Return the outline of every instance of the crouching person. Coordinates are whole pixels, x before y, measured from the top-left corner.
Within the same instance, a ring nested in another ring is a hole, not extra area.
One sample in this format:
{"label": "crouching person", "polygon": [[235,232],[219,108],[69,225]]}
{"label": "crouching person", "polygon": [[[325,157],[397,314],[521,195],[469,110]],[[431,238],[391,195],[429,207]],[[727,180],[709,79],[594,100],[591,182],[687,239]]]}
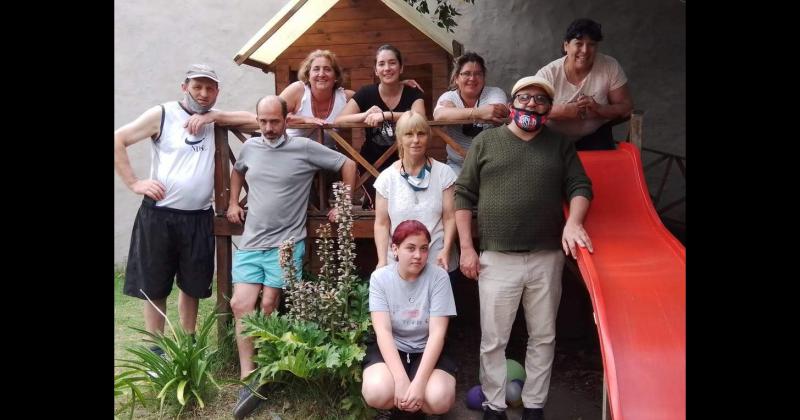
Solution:
{"label": "crouching person", "polygon": [[377,269],[371,276],[369,291],[369,307],[377,341],[368,346],[364,362],[362,394],[367,404],[379,410],[378,418],[390,418],[392,408],[409,412],[422,412],[433,417],[446,412],[454,405],[457,367],[451,358],[443,352],[445,336],[450,316],[457,315],[448,273],[440,267],[427,263],[431,235],[423,224],[416,220],[406,220],[398,225],[392,236],[391,251],[397,262]]}

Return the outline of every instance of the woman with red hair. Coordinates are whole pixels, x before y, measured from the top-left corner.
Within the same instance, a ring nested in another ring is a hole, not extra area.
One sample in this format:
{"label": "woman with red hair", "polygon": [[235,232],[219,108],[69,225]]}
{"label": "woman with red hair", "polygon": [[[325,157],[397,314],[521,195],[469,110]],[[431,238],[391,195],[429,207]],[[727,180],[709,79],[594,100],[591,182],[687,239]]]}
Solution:
{"label": "woman with red hair", "polygon": [[454,404],[457,368],[453,360],[443,350],[449,317],[457,315],[448,273],[442,268],[427,262],[431,236],[424,224],[416,220],[406,220],[398,225],[392,236],[392,254],[397,263],[378,268],[370,277],[369,307],[377,341],[368,345],[363,374],[362,394],[367,404],[381,411],[380,416],[386,416],[392,408],[410,412],[421,411],[426,414],[435,415],[446,413]]}

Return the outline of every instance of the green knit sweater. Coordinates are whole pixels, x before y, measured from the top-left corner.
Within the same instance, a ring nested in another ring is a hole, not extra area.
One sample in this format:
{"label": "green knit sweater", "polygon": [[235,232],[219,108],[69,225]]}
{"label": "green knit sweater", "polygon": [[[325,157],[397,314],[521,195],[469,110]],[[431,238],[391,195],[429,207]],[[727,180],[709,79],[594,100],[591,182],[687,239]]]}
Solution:
{"label": "green knit sweater", "polygon": [[574,148],[574,144],[546,128],[528,143],[518,138],[505,125],[493,129],[485,130],[476,136],[468,152],[455,188],[455,209],[471,209],[477,204],[478,231],[480,236],[480,249],[495,251],[513,251],[551,249],[560,249],[564,223],[563,202],[579,195],[592,200],[591,181],[587,176]]}

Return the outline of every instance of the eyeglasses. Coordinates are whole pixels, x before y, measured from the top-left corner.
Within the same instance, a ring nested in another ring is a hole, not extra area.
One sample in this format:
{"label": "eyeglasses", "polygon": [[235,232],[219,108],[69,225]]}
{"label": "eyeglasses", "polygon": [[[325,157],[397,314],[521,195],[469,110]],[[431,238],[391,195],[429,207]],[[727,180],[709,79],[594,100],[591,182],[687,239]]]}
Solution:
{"label": "eyeglasses", "polygon": [[473,72],[465,71],[459,73],[459,76],[466,78],[469,78],[474,76],[476,78],[483,78],[485,73],[481,72]]}
{"label": "eyeglasses", "polygon": [[551,100],[548,96],[544,95],[535,95],[523,94],[515,95],[515,99],[519,101],[520,103],[525,104],[529,103],[532,98],[534,100],[535,104],[540,105],[548,105],[553,104]]}

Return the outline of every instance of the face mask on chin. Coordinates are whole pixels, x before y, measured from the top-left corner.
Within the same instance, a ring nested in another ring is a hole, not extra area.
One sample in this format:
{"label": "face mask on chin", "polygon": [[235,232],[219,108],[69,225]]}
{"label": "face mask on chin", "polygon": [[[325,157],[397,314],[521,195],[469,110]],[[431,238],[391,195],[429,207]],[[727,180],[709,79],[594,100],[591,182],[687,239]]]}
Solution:
{"label": "face mask on chin", "polygon": [[524,108],[511,107],[510,116],[513,120],[516,126],[527,132],[534,132],[540,129],[544,125],[547,120],[547,115],[538,113],[534,111],[530,111]]}
{"label": "face mask on chin", "polygon": [[209,106],[205,107],[201,105],[187,92],[185,92],[185,97],[187,106],[191,111],[195,113],[202,114],[206,113],[212,108],[214,104],[209,104]]}

